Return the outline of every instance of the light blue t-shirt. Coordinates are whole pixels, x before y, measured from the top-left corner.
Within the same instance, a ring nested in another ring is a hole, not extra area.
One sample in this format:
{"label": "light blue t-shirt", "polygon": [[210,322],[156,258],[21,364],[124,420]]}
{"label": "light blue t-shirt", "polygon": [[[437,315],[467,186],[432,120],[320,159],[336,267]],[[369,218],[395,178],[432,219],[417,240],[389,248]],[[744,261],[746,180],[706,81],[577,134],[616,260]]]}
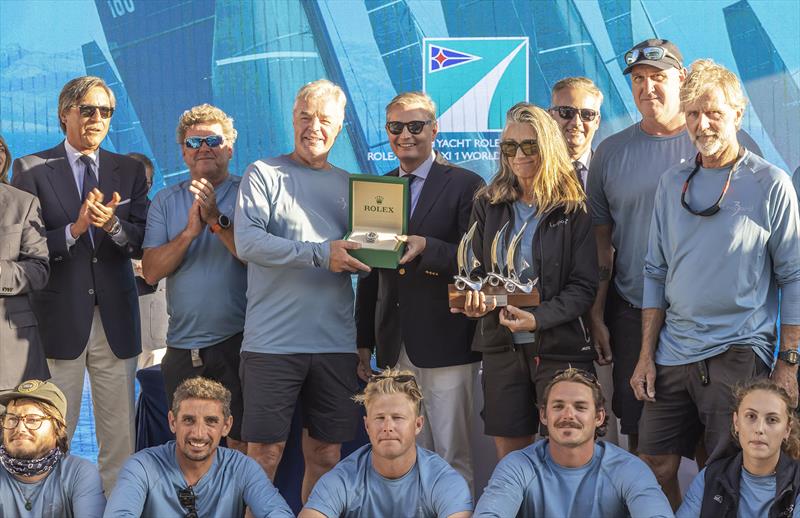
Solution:
{"label": "light blue t-shirt", "polygon": [[565,468],[555,463],[549,452],[549,439],[542,439],[523,449],[509,453],[498,464],[476,507],[474,516],[504,518],[516,517],[557,518],[616,517],[673,517],[672,510],[650,468],[641,460],[613,444],[602,441],[596,442],[594,455],[587,465],[576,468]]}
{"label": "light blue t-shirt", "polygon": [[[739,502],[737,512],[737,518],[767,517],[776,496],[776,475],[760,476],[755,476],[743,469],[741,470]],[[705,485],[705,468],[693,480],[683,499],[682,504],[676,514],[676,518],[695,518],[699,516],[701,511]],[[800,518],[800,495],[794,503],[793,518]]]}
{"label": "light blue t-shirt", "polygon": [[[684,182],[694,168],[694,161],[675,166],[663,174],[656,194],[644,272],[644,307],[666,309],[666,319],[660,334],[655,360],[658,365],[683,365],[719,355],[734,345],[751,346],[766,365],[771,365],[777,337],[778,287],[782,288],[781,323],[800,326],[800,218],[797,199],[788,174],[749,151],[735,164],[730,186],[718,213],[707,217],[693,215],[680,204]],[[685,200],[694,211],[702,210],[714,204],[722,191],[730,169],[701,169],[691,180]]]}
{"label": "light blue t-shirt", "polygon": [[[219,238],[206,227],[191,243],[182,262],[175,271],[166,278],[166,294],[169,317],[167,344],[171,347],[183,349],[202,348],[217,344],[242,331],[244,326],[246,304],[247,270],[243,263],[230,253]],[[164,245],[178,237],[187,225],[189,211],[194,201],[194,195],[189,191],[190,179],[159,191],[149,208],[143,248],[154,248]],[[233,220],[240,177],[231,175],[215,189],[219,211]]]}
{"label": "light blue t-shirt", "polygon": [[[537,275],[534,269],[533,254],[533,239],[540,219],[537,215],[537,207],[518,200],[513,203],[514,215],[514,223],[511,235],[517,235],[522,229],[523,224],[527,223],[518,251],[521,255],[521,257],[527,265],[526,269],[518,272],[522,277],[523,282],[529,279],[534,279]],[[522,344],[533,343],[535,340],[535,332],[522,331],[513,333],[512,337],[514,344]]]}
{"label": "light blue t-shirt", "polygon": [[[243,517],[247,505],[255,517],[286,518],[294,516],[288,505],[272,484],[256,461],[233,449],[217,447],[211,468],[192,488],[196,499],[195,504],[199,518],[231,517]],[[105,518],[138,517],[182,517],[188,512],[180,504],[178,492],[188,487],[175,457],[175,440],[165,444],[145,449],[136,453],[126,461],[119,473],[116,485],[110,497],[104,514]]]}
{"label": "light blue t-shirt", "polygon": [[[41,481],[31,484],[27,484],[17,480],[0,466],[0,518],[101,518],[106,502],[99,473],[95,465],[80,457],[67,454],[51,472]],[[32,510],[25,510],[25,501],[20,492],[32,503]]]}
{"label": "light blue t-shirt", "polygon": [[[612,225],[612,243],[615,249],[615,287],[625,300],[637,307],[642,307],[644,257],[647,251],[649,226],[652,213],[655,193],[661,175],[673,165],[691,160],[698,152],[685,130],[674,136],[655,136],[645,133],[638,122],[600,142],[591,160],[587,191],[594,225]],[[736,135],[744,146],[757,154],[761,154],[760,149],[745,132],[741,131]]]}
{"label": "light blue t-shirt", "polygon": [[329,271],[330,241],[342,239],[348,230],[349,174],[340,168],[318,170],[306,167],[285,155],[252,163],[242,179],[234,222],[237,253],[248,265],[247,310],[242,350],[260,353],[283,354],[312,353],[356,353],[356,334],[353,314],[354,296],[350,273],[333,273]]}
{"label": "light blue t-shirt", "polygon": [[329,472],[322,476],[315,486],[305,507],[315,510],[329,517],[358,518],[385,517],[400,518],[443,518],[459,512],[472,511],[472,498],[466,480],[445,461],[432,451],[417,447],[417,462],[408,473],[397,479],[387,479],[378,474],[372,466],[372,447],[368,444],[355,451]]}

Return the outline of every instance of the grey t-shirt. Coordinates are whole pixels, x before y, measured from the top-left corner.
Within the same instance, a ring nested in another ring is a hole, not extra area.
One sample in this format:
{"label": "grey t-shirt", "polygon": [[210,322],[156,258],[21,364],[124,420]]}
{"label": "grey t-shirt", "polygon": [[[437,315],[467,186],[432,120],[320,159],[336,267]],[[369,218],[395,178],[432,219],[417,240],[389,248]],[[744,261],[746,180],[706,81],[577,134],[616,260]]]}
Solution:
{"label": "grey t-shirt", "polygon": [[342,239],[348,230],[349,176],[347,172],[335,167],[325,170],[310,169],[285,155],[257,161],[249,166],[241,182],[234,222],[236,249],[240,258],[248,263],[247,308],[242,350],[270,354],[323,353],[356,353],[356,337],[353,313],[354,297],[350,274],[329,272],[330,241]]}
{"label": "grey t-shirt", "polygon": [[[642,130],[638,122],[607,138],[597,148],[591,160],[587,190],[594,225],[612,224],[612,242],[615,249],[615,286],[622,297],[637,308],[642,306],[643,279],[642,274],[655,192],[662,173],[672,166],[693,158],[698,153],[685,130],[678,134],[664,137],[649,135]],[[740,131],[738,135],[740,142],[748,149],[760,155],[760,149],[745,132]]]}
{"label": "grey t-shirt", "polygon": [[[781,322],[792,325],[800,325],[800,252],[800,218],[797,198],[787,173],[748,151],[734,167],[730,185],[719,212],[707,217],[693,215],[681,205],[681,194],[685,181],[694,167],[694,161],[672,167],[663,174],[656,193],[644,273],[644,307],[666,309],[666,319],[660,334],[655,360],[658,365],[683,365],[718,355],[735,345],[750,346],[768,366],[772,364],[772,353],[777,340],[775,323],[778,316],[778,287],[783,288]],[[722,191],[730,169],[700,169],[691,181],[685,198],[692,210],[701,211],[714,204]]]}
{"label": "grey t-shirt", "polygon": [[[103,514],[106,503],[99,473],[96,466],[81,457],[66,455],[45,479],[32,484],[22,483],[15,479],[4,469],[0,466],[0,518],[100,518]],[[21,493],[31,502],[33,508],[29,511],[25,509],[25,502]]]}

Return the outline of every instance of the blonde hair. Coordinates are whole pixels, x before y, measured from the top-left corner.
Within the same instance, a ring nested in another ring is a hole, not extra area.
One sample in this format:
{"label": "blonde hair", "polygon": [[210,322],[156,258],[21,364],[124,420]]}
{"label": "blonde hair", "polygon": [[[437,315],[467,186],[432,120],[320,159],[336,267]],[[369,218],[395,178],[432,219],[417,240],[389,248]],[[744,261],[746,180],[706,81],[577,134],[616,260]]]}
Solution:
{"label": "blonde hair", "polygon": [[[562,134],[557,124],[547,112],[529,103],[521,102],[512,107],[507,113],[505,131],[511,123],[520,123],[529,124],[533,129],[538,145],[539,169],[534,180],[533,191],[538,214],[543,214],[556,207],[562,206],[567,214],[579,210],[586,210],[584,191],[577,177]],[[485,197],[492,204],[509,203],[515,201],[524,195],[507,157],[501,153],[499,170],[488,184],[476,193],[476,198]]]}
{"label": "blonde hair", "polygon": [[204,103],[184,111],[180,117],[176,133],[178,143],[182,145],[188,130],[193,126],[199,124],[211,124],[218,123],[222,126],[224,139],[232,146],[235,142],[238,134],[233,125],[234,120],[223,111],[217,107]]}
{"label": "blonde hair", "polygon": [[[423,397],[422,390],[414,378],[413,371],[388,368],[371,378],[364,391],[354,396],[353,400],[358,403],[363,405],[368,409],[371,401],[378,396],[397,394],[404,394],[410,401],[414,407],[417,415],[420,415],[420,408]],[[411,377],[406,381],[399,381],[397,377]]]}
{"label": "blonde hair", "polygon": [[406,108],[411,107],[416,107],[422,109],[431,120],[436,122],[436,103],[424,92],[415,91],[413,92],[404,92],[394,97],[386,106],[385,111],[387,118],[390,110],[397,106]]}
{"label": "blonde hair", "polygon": [[2,168],[0,168],[0,183],[8,183],[7,174],[12,162],[12,157],[11,152],[5,140],[0,133],[0,147],[2,147],[1,153],[5,154],[5,162]]}
{"label": "blonde hair", "polygon": [[[788,420],[789,431],[790,431],[788,438],[782,443],[782,449],[791,457],[800,461],[800,424],[791,403],[791,399],[785,389],[774,381],[768,378],[755,378],[743,382],[734,387],[733,391],[734,403],[733,411],[738,414],[741,405],[744,398],[752,392],[760,390],[773,394],[783,401]],[[733,423],[731,423],[731,432],[736,440],[739,445],[738,435],[735,430]]]}
{"label": "blonde hair", "polygon": [[709,59],[700,59],[691,64],[689,73],[681,86],[680,94],[681,111],[685,111],[686,106],[696,101],[709,91],[718,90],[722,92],[728,104],[735,109],[744,110],[747,104],[739,79],[731,71]]}
{"label": "blonde hair", "polygon": [[109,98],[112,108],[114,108],[116,103],[114,92],[108,86],[103,79],[93,76],[81,76],[71,80],[64,85],[59,95],[58,104],[58,115],[60,127],[63,133],[66,133],[66,124],[61,120],[61,116],[69,109],[73,106],[77,106],[81,99],[85,97],[92,88],[97,87],[103,88],[106,92]]}
{"label": "blonde hair", "polygon": [[231,415],[231,392],[219,382],[206,378],[197,376],[183,381],[175,390],[172,407],[172,412],[176,419],[179,414],[180,404],[184,401],[190,399],[198,399],[216,401],[222,403],[223,417],[227,420]]}
{"label": "blonde hair", "polygon": [[340,105],[342,118],[344,117],[344,112],[347,101],[345,94],[341,87],[326,79],[318,79],[318,80],[310,82],[301,87],[297,93],[293,108],[293,112],[297,107],[298,103],[302,101],[307,101],[311,99],[332,99]]}
{"label": "blonde hair", "polygon": [[598,104],[602,104],[604,97],[602,93],[592,80],[585,77],[580,76],[576,77],[569,77],[561,79],[553,85],[551,95],[554,95],[558,92],[567,89],[579,89],[587,92],[597,98],[599,102]]}

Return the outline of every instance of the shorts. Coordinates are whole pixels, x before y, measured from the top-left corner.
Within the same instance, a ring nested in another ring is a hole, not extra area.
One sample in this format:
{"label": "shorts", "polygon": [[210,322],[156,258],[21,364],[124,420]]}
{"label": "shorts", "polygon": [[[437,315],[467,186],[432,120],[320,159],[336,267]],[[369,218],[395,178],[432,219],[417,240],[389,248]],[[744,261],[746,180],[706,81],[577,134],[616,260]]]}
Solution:
{"label": "shorts", "polygon": [[517,345],[512,349],[501,352],[483,353],[483,365],[482,383],[484,399],[484,406],[481,414],[484,420],[484,433],[489,436],[504,437],[519,437],[532,435],[540,431],[539,406],[546,387],[558,371],[571,367],[583,369],[595,374],[593,361],[572,362],[560,360],[542,359],[534,355],[535,343]]}
{"label": "shorts", "polygon": [[[702,435],[709,457],[708,462],[733,454],[737,449],[731,434],[732,410],[733,402],[732,387],[738,382],[753,378],[764,377],[769,374],[769,368],[750,346],[734,346],[718,355],[699,362],[673,366],[656,365],[655,402],[645,402],[639,429],[639,453],[654,455],[678,454],[688,458],[694,458],[694,451]],[[708,383],[702,380],[703,375]]]}
{"label": "shorts", "polygon": [[360,410],[352,398],[359,390],[357,374],[358,355],[350,353],[271,354],[243,351],[241,355],[240,377],[242,382],[244,401],[244,416],[241,435],[245,441],[267,444],[287,441],[296,404],[300,400],[304,426],[312,438],[332,444],[340,444],[354,439],[361,420]]}
{"label": "shorts", "polygon": [[627,435],[638,433],[640,419],[644,402],[637,399],[630,384],[630,380],[638,362],[641,348],[641,310],[633,306],[621,297],[612,283],[609,288],[605,319],[609,330],[613,360],[613,369],[612,373],[613,385],[612,409],[614,413],[620,420],[620,432]]}
{"label": "shorts", "polygon": [[191,350],[168,347],[161,363],[161,369],[169,410],[172,406],[174,393],[178,386],[185,380],[193,377],[200,376],[217,381],[231,392],[231,413],[233,417],[233,423],[229,436],[233,439],[240,441],[243,410],[242,394],[239,376],[240,352],[243,334],[238,333],[217,344],[199,349],[202,366],[193,367],[191,357]]}

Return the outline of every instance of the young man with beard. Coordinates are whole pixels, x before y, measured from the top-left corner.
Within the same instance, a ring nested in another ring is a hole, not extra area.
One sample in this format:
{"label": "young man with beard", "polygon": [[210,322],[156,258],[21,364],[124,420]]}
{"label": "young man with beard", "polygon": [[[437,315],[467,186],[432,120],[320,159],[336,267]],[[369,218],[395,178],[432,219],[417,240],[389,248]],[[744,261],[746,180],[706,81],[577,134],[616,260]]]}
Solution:
{"label": "young man with beard", "polygon": [[475,509],[475,517],[510,517],[514,516],[557,517],[673,517],[672,512],[652,473],[642,461],[617,446],[595,439],[604,434],[606,416],[601,386],[593,375],[581,370],[570,368],[556,375],[545,389],[544,404],[540,409],[540,420],[547,427],[548,437],[522,449],[510,453],[499,463]]}
{"label": "young man with beard", "polygon": [[358,449],[319,480],[299,518],[371,517],[413,516],[423,518],[469,518],[472,510],[472,498],[465,479],[436,453],[417,446],[415,440],[425,424],[420,412],[422,390],[411,371],[388,369],[372,377],[364,392],[354,398],[366,407],[365,427],[371,443]]}
{"label": "young man with beard", "polygon": [[209,517],[243,517],[247,506],[254,517],[276,518],[293,517],[291,510],[256,462],[238,451],[219,446],[220,439],[230,431],[233,419],[230,408],[231,393],[219,383],[205,378],[195,377],[186,380],[177,388],[169,415],[170,428],[176,434],[176,439],[165,444],[140,451],[127,461],[120,472],[117,484],[109,500],[104,516],[108,518],[135,517],[187,516],[196,518]]}
{"label": "young man with beard", "polygon": [[102,516],[105,505],[101,480],[97,468],[87,460],[69,454],[65,418],[67,403],[64,394],[53,383],[36,380],[28,380],[19,385],[16,389],[0,392],[0,405],[5,405],[5,410],[0,416],[2,428],[2,444],[0,450],[0,515],[4,518],[40,517],[81,518],[98,518]]}
{"label": "young man with beard", "polygon": [[[699,152],[694,157],[665,171],[656,192],[645,261],[641,353],[630,383],[637,398],[645,402],[640,427],[640,456],[650,465],[676,509],[680,502],[676,479],[681,456],[691,452],[702,436],[711,461],[734,453],[730,427],[733,401],[730,387],[739,380],[769,375],[797,402],[797,345],[800,340],[800,219],[798,201],[788,174],[745,148],[737,137],[747,101],[737,76],[710,60],[695,61],[680,91],[680,103],[690,137]],[[773,368],[773,353],[778,342],[776,324],[779,314],[778,289],[783,297],[780,303],[780,351]]]}

